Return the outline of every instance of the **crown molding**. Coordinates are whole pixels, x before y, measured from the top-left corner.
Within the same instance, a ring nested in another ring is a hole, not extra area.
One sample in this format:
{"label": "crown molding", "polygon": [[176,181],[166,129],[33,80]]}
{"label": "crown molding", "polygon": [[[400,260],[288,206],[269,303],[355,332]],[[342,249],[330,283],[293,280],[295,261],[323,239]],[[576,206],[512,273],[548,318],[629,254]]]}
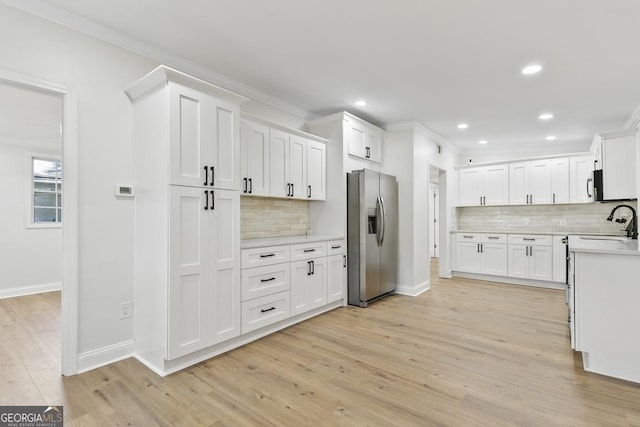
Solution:
{"label": "crown molding", "polygon": [[455,151],[458,155],[462,150],[456,145],[421,123],[416,121],[404,121],[402,122],[391,123],[384,126],[387,131],[396,131],[409,130],[417,132],[438,144],[443,144]]}
{"label": "crown molding", "polygon": [[640,106],[638,106],[633,113],[625,125],[625,129],[640,129]]}
{"label": "crown molding", "polygon": [[317,117],[306,110],[255,87],[251,86],[196,62],[190,60],[148,43],[126,35],[97,22],[54,6],[42,0],[0,0],[0,3],[53,22],[127,50],[162,64],[175,68],[211,83],[261,102],[306,120],[313,119]]}

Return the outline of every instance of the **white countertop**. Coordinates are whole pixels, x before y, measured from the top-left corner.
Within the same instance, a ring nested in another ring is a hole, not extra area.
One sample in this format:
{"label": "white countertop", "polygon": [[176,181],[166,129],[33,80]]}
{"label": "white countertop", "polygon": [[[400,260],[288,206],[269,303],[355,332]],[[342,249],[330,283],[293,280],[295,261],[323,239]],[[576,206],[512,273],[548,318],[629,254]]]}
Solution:
{"label": "white countertop", "polygon": [[622,237],[617,237],[595,236],[573,235],[569,234],[569,250],[573,252],[581,252],[620,255],[633,255],[640,256],[638,241]]}
{"label": "white countertop", "polygon": [[[611,236],[611,233],[585,232],[557,231],[551,231],[545,232],[546,231],[513,230],[506,231],[496,230],[451,230],[450,233],[472,233],[495,234],[508,234],[531,235],[559,235],[564,236],[573,235],[577,236],[581,235],[586,236]],[[621,233],[618,237],[625,237]]]}
{"label": "white countertop", "polygon": [[341,240],[345,236],[333,235],[310,234],[312,235],[306,235],[286,236],[265,238],[247,239],[241,241],[241,249],[257,248],[262,247],[282,245],[310,243],[322,241]]}

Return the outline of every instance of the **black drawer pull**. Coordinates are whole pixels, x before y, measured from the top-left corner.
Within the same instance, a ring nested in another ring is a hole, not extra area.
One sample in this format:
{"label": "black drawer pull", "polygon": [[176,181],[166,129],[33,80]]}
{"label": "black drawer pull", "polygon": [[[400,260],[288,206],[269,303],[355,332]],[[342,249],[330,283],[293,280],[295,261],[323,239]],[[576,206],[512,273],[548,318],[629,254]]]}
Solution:
{"label": "black drawer pull", "polygon": [[276,307],[270,307],[272,308],[265,309],[261,309],[261,313],[265,313],[276,309]]}
{"label": "black drawer pull", "polygon": [[463,238],[472,238],[475,236],[470,236],[464,235]]}
{"label": "black drawer pull", "polygon": [[260,282],[263,283],[273,281],[277,278],[274,277],[272,277],[268,279],[261,279]]}
{"label": "black drawer pull", "polygon": [[264,254],[260,255],[260,258],[264,258],[273,257],[276,255],[273,253],[269,254]]}
{"label": "black drawer pull", "polygon": [[313,252],[317,249],[304,249],[305,254],[306,253],[311,252]]}
{"label": "black drawer pull", "polygon": [[496,240],[500,238],[497,236],[488,236],[488,239],[491,239]]}
{"label": "black drawer pull", "polygon": [[537,239],[533,238],[523,238],[524,241],[534,241]]}
{"label": "black drawer pull", "polygon": [[341,248],[341,245],[334,245],[330,248],[333,249],[337,249]]}

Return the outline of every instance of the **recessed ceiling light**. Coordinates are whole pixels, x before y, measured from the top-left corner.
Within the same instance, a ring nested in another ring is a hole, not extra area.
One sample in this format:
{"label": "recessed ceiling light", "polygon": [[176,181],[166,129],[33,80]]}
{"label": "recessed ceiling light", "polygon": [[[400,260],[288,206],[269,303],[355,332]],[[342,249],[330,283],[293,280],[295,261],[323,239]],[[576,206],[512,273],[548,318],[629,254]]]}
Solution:
{"label": "recessed ceiling light", "polygon": [[549,141],[556,140],[557,138],[557,137],[553,135],[550,135],[546,137],[545,140]]}
{"label": "recessed ceiling light", "polygon": [[548,120],[554,118],[554,115],[550,113],[542,113],[544,114],[540,114],[538,118],[541,120]]}
{"label": "recessed ceiling light", "polygon": [[360,106],[360,107],[368,105],[366,104],[368,103],[364,100],[357,100],[355,103],[356,106]]}
{"label": "recessed ceiling light", "polygon": [[530,64],[522,69],[522,74],[526,75],[530,75],[535,74],[541,71],[542,70],[542,66],[538,64]]}
{"label": "recessed ceiling light", "polygon": [[488,141],[486,140],[482,140],[478,141],[478,143],[479,144],[483,145],[488,143]]}
{"label": "recessed ceiling light", "polygon": [[470,126],[466,123],[461,123],[457,125],[457,128],[460,129],[466,129]]}

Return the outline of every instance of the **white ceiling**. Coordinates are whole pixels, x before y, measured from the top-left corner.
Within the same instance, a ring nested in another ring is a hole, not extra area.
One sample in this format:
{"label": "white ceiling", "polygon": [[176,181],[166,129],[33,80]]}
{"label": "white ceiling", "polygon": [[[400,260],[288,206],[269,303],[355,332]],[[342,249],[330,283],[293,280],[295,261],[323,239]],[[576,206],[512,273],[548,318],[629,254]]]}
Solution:
{"label": "white ceiling", "polygon": [[[71,0],[23,1],[9,2],[18,7],[31,3],[31,11],[61,21],[61,9],[103,25],[102,29],[113,30],[131,40],[151,46],[264,91],[315,116],[346,110],[380,125],[417,120],[464,150],[478,150],[477,140],[488,139],[487,150],[502,150],[523,147],[578,143],[589,144],[595,132],[622,129],[640,103],[640,57],[637,53],[640,39],[640,0],[323,0],[311,1],[289,0],[254,1],[248,0],[116,0],[104,1]],[[535,61],[545,67],[537,76],[522,76],[520,69]],[[553,120],[543,123],[536,117],[547,110],[556,114]],[[354,102],[361,97],[368,101],[367,107],[354,107]],[[456,124],[463,121],[471,125],[466,131],[457,130]],[[545,135],[557,135],[557,141],[545,142]]]}

